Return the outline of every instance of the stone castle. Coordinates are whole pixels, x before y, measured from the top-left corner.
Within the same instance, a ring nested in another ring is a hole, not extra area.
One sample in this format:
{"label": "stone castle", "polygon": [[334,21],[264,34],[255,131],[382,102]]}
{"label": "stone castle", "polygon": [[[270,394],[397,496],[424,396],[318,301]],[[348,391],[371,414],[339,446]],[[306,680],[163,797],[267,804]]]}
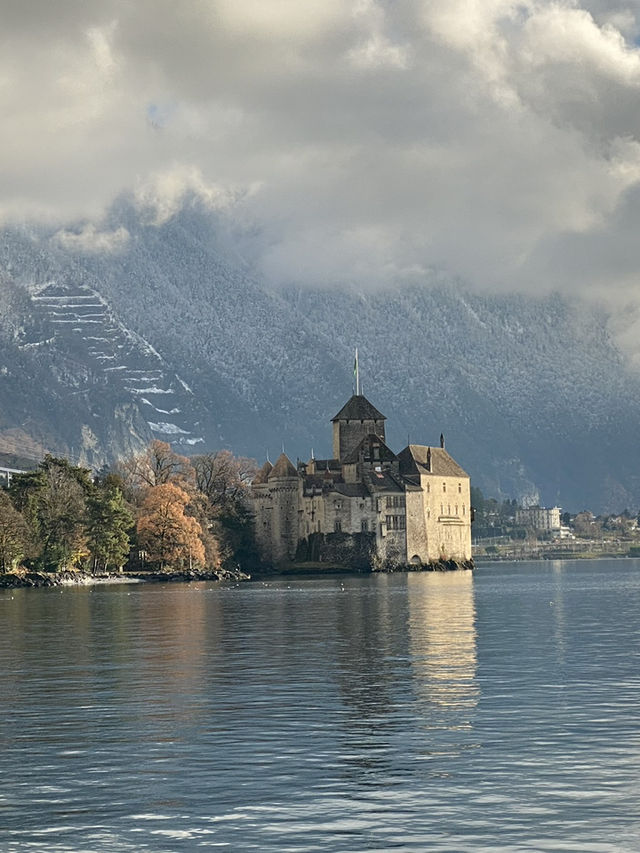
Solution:
{"label": "stone castle", "polygon": [[278,566],[299,562],[317,562],[354,567],[391,568],[404,566],[440,568],[471,567],[471,514],[469,477],[445,450],[443,436],[438,447],[410,444],[397,455],[385,444],[385,417],[361,393],[355,393],[333,419],[333,459],[311,459],[295,466],[283,451],[273,467],[268,460],[253,480],[251,492],[258,545],[265,562]]}

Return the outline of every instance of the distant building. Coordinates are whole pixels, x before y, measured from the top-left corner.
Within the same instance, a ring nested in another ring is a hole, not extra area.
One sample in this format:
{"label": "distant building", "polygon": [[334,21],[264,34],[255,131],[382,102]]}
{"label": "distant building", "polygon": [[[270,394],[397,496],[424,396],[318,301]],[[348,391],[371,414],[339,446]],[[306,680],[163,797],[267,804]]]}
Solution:
{"label": "distant building", "polygon": [[557,506],[550,508],[546,508],[537,506],[523,509],[518,509],[515,516],[516,524],[535,530],[556,533],[560,534],[561,528],[561,508]]}
{"label": "distant building", "polygon": [[264,560],[277,565],[298,559],[342,563],[406,564],[423,565],[452,561],[463,564],[471,560],[471,514],[469,477],[445,450],[443,437],[437,447],[410,444],[397,455],[385,444],[385,417],[362,394],[354,394],[333,419],[333,457],[329,459],[311,459],[295,466],[283,452],[274,465],[266,462],[253,481],[252,494],[257,540]]}

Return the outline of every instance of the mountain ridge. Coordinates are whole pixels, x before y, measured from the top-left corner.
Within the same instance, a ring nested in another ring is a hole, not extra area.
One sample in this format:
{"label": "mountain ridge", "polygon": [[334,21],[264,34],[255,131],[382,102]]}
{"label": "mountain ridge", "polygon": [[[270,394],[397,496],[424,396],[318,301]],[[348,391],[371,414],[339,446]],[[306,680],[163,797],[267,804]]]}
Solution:
{"label": "mountain ridge", "polygon": [[[284,446],[291,458],[330,454],[330,419],[351,394],[354,347],[360,352],[364,392],[387,417],[389,444],[397,451],[408,442],[435,444],[444,431],[448,449],[486,493],[577,510],[613,511],[640,506],[640,453],[634,440],[640,418],[640,379],[627,365],[610,332],[608,313],[582,302],[572,302],[560,296],[487,295],[440,281],[369,292],[268,284],[237,254],[228,222],[192,203],[161,224],[150,221],[123,199],[112,210],[104,227],[129,235],[115,251],[89,252],[62,244],[54,229],[5,228],[0,246],[0,447],[12,430],[55,452],[70,452],[92,466],[138,449],[152,437],[173,441],[179,449],[189,452],[224,447],[261,459]],[[130,384],[108,376],[124,365]],[[30,384],[44,394],[44,404],[24,390]]]}

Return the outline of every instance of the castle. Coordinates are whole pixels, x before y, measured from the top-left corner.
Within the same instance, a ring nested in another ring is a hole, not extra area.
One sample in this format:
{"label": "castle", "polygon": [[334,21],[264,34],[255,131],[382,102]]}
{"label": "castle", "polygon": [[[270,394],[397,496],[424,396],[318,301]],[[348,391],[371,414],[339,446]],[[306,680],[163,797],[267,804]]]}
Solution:
{"label": "castle", "polygon": [[438,447],[409,444],[397,456],[385,443],[385,418],[356,387],[356,392],[333,419],[333,459],[311,459],[295,466],[283,451],[273,467],[268,460],[253,480],[251,492],[258,546],[265,562],[278,566],[295,562],[316,561],[340,565],[382,568],[405,566],[444,567],[471,567],[471,514],[469,477],[445,450],[443,436]]}

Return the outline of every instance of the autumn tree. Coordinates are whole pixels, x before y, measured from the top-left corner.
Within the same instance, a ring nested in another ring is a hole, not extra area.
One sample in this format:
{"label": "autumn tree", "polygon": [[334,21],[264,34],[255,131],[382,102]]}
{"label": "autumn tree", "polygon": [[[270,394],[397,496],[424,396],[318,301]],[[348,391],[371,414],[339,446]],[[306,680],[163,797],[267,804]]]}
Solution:
{"label": "autumn tree", "polygon": [[188,564],[190,568],[194,564],[205,565],[205,552],[201,537],[202,529],[197,520],[186,513],[190,498],[189,494],[172,483],[164,483],[149,488],[140,508],[137,523],[138,543],[147,553],[147,558],[150,562],[158,564],[162,567]]}

